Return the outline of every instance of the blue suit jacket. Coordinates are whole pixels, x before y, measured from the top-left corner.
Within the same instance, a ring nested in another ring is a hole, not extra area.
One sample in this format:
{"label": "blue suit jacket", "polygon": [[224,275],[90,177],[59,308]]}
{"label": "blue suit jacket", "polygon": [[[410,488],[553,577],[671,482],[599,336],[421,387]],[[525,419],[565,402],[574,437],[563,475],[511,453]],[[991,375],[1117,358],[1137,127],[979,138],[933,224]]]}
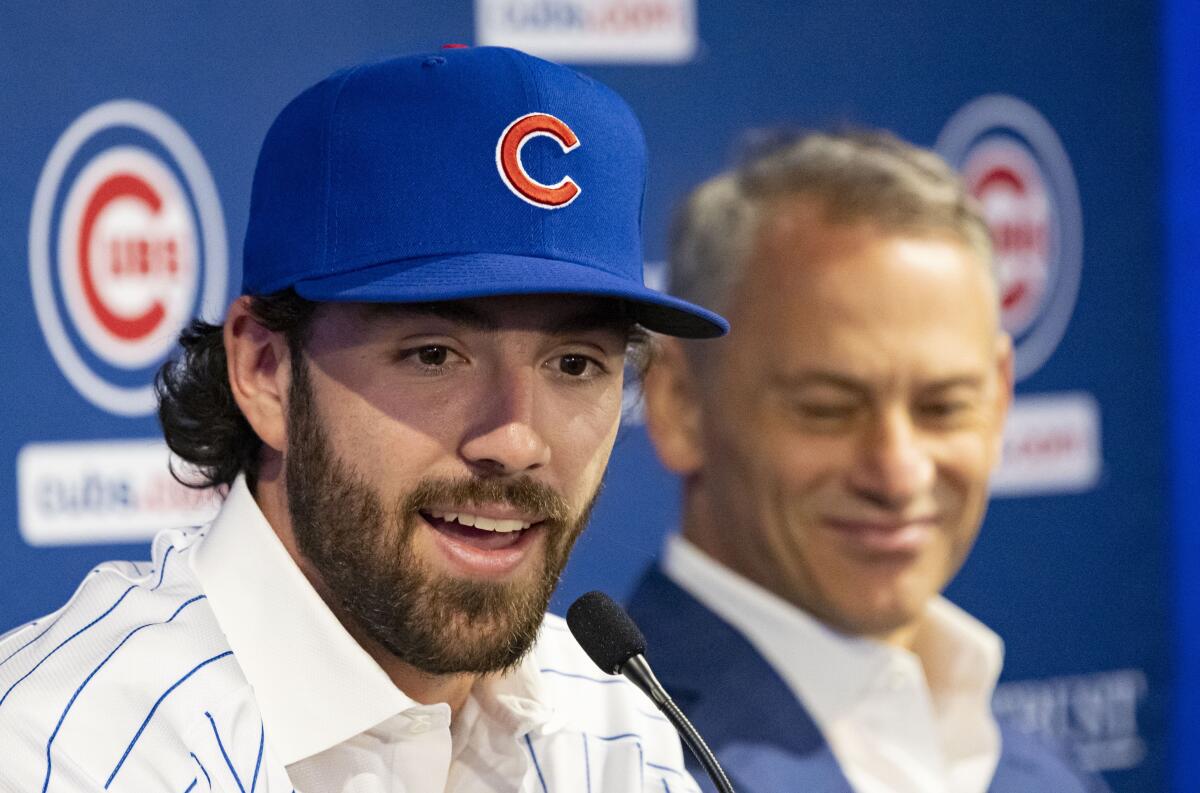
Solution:
{"label": "blue suit jacket", "polygon": [[[628,608],[648,640],[647,657],[659,678],[711,747],[739,793],[854,793],[829,747],[810,715],[774,670],[740,634],[654,568],[643,577]],[[1101,780],[1079,775],[1060,757],[1031,736],[1002,726],[1002,754],[989,793],[1096,793],[1107,790]],[[689,755],[689,769],[706,791],[714,788]]]}

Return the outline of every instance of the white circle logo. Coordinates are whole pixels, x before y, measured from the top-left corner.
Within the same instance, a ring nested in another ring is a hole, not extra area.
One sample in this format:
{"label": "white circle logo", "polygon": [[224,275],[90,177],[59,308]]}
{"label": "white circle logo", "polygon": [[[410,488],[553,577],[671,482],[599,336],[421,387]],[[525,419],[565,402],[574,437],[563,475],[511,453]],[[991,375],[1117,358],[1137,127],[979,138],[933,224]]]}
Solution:
{"label": "white circle logo", "polygon": [[87,112],[69,126],[51,151],[35,192],[29,242],[31,284],[39,323],[56,363],[79,393],[98,407],[119,415],[138,416],[154,412],[153,375],[174,346],[178,333],[194,314],[218,315],[226,298],[227,248],[223,216],[213,181],[199,151],[183,129],[160,110],[139,102],[124,100],[105,103]]}
{"label": "white circle logo", "polygon": [[1063,336],[1074,309],[1082,268],[1082,223],[1077,189],[1068,157],[1052,127],[1033,107],[1012,97],[992,95],[976,99],[957,112],[946,125],[937,144],[938,151],[960,171],[969,192],[979,201],[993,239],[1003,326],[1015,342],[1015,375],[1019,381],[1034,373],[1050,358]]}

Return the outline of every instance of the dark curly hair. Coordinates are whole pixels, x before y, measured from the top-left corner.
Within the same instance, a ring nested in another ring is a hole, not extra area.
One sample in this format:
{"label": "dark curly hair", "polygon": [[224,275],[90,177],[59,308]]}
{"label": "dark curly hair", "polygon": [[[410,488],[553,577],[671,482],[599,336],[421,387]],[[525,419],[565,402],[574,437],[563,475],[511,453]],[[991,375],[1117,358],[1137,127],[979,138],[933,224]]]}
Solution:
{"label": "dark curly hair", "polygon": [[[172,475],[185,486],[196,488],[229,486],[243,470],[253,486],[261,441],[247,421],[235,401],[229,384],[222,326],[195,319],[180,334],[181,355],[165,362],[156,375],[155,389],[158,400],[158,415],[167,445],[174,454],[190,465],[194,472],[181,473],[172,465]],[[318,304],[300,297],[291,288],[271,295],[253,297],[249,311],[264,327],[284,334],[290,348],[293,366],[300,354]]]}

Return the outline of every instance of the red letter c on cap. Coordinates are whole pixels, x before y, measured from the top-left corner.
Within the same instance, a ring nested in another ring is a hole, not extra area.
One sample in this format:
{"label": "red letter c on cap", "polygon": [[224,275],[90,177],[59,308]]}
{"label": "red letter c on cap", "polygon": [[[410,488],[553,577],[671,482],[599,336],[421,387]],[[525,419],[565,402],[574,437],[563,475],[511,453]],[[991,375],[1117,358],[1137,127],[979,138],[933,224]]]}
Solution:
{"label": "red letter c on cap", "polygon": [[543,113],[531,113],[516,119],[505,129],[498,142],[496,152],[497,168],[504,183],[513,193],[526,202],[547,209],[558,209],[566,206],[577,198],[582,189],[567,175],[552,185],[547,185],[534,180],[526,171],[521,160],[521,152],[527,141],[539,136],[549,137],[557,141],[564,153],[572,151],[580,145],[577,135],[562,121],[551,115]]}

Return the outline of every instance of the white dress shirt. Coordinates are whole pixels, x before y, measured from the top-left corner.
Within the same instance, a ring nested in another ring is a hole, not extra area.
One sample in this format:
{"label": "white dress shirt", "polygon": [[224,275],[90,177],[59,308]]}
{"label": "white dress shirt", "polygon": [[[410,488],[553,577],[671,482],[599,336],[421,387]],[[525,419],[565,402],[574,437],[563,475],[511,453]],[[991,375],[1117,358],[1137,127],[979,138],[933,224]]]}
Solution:
{"label": "white dress shirt", "polygon": [[422,705],[407,697],[345,630],[298,569],[258,508],[243,480],[236,482],[214,524],[198,529],[162,532],[153,543],[151,564],[105,563],[91,572],[64,609],[0,638],[0,792],[56,791],[278,793],[411,793],[603,791],[693,791],[673,729],[631,683],[601,674],[576,644],[560,618],[547,615],[534,649],[511,674],[482,678],[453,722],[447,704]]}
{"label": "white dress shirt", "polygon": [[800,609],[719,564],[678,535],[667,540],[663,563],[665,574],[723,620],[738,630],[776,671],[814,719],[856,793],[985,793],[993,776],[1000,757],[1000,736],[989,704],[1003,663],[1000,637],[941,596],[930,603],[911,652],[870,639],[849,636],[833,631]]}

